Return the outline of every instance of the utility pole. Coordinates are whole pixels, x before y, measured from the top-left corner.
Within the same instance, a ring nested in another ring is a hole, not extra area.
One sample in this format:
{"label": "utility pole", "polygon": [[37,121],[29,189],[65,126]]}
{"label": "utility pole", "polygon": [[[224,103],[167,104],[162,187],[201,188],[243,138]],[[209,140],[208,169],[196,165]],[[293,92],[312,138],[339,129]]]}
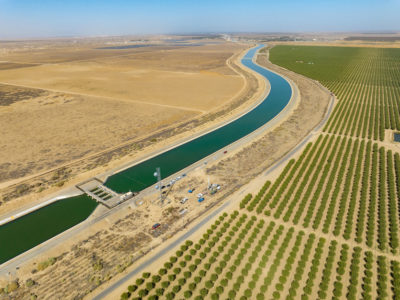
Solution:
{"label": "utility pole", "polygon": [[156,171],[154,174],[155,177],[157,177],[157,182],[159,183],[157,183],[159,188],[160,196],[161,205],[163,205],[162,191],[161,172],[159,166],[158,168],[157,166]]}

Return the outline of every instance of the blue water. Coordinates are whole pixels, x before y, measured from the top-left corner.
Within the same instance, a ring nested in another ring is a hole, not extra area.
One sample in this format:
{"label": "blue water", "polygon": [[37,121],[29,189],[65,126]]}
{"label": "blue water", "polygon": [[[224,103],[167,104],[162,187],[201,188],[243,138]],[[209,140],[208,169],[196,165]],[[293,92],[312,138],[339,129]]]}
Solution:
{"label": "blue water", "polygon": [[284,78],[257,65],[252,62],[252,58],[258,50],[265,46],[261,45],[249,50],[242,60],[243,64],[259,73],[271,82],[271,90],[267,97],[263,100],[261,104],[245,115],[234,121],[216,130],[161,154],[157,156],[109,177],[105,183],[106,186],[120,193],[124,193],[130,191],[140,191],[154,184],[156,180],[154,173],[156,168],[160,166],[162,176],[166,177],[175,173],[211,154],[249,134],[272,119],[283,110],[290,100],[292,92],[290,85]]}

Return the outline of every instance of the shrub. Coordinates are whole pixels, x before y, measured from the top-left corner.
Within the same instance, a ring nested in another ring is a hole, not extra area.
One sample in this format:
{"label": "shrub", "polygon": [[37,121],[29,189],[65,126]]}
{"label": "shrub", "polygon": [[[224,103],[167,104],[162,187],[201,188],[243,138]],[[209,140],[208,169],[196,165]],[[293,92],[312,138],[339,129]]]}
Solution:
{"label": "shrub", "polygon": [[206,288],[211,289],[214,285],[213,281],[209,280],[207,282],[206,280],[205,286]]}
{"label": "shrub", "polygon": [[156,288],[156,293],[158,296],[162,296],[163,295],[165,290],[162,288],[158,288],[157,290]]}
{"label": "shrub", "polygon": [[186,261],[190,261],[192,258],[192,256],[188,254],[189,255],[185,255],[185,257],[184,257]]}
{"label": "shrub", "polygon": [[219,286],[216,288],[216,292],[220,295],[222,294],[224,290],[223,286]]}
{"label": "shrub", "polygon": [[43,270],[52,265],[56,262],[56,258],[54,257],[49,258],[48,260],[40,262],[38,265],[37,269],[40,271]]}
{"label": "shrub", "polygon": [[273,294],[273,298],[276,299],[280,299],[280,293],[276,291],[274,291]]}
{"label": "shrub", "polygon": [[184,297],[188,299],[189,298],[192,296],[192,292],[188,290],[184,292]]}
{"label": "shrub", "polygon": [[201,297],[202,296],[204,297],[207,296],[208,292],[208,289],[204,288],[200,290]]}
{"label": "shrub", "polygon": [[33,280],[29,278],[30,279],[27,279],[25,283],[28,288],[33,287],[31,286],[35,285],[35,281],[33,281]]}
{"label": "shrub", "polygon": [[148,295],[148,290],[146,289],[141,289],[138,293],[139,297],[143,298],[144,297]]}
{"label": "shrub", "polygon": [[132,293],[136,291],[138,287],[135,285],[129,285],[128,287],[128,291]]}
{"label": "shrub", "polygon": [[218,275],[214,273],[214,274],[211,275],[211,280],[215,282],[218,278]]}
{"label": "shrub", "polygon": [[150,291],[151,290],[156,286],[154,282],[147,282],[146,285],[146,289]]}
{"label": "shrub", "polygon": [[246,289],[244,292],[245,297],[250,298],[251,298],[252,294],[252,291],[250,289]]}
{"label": "shrub", "polygon": [[190,288],[188,289],[192,291],[195,290],[196,286],[197,286],[196,283],[190,283],[188,287]]}
{"label": "shrub", "polygon": [[236,294],[235,290],[230,290],[228,293],[229,299],[235,299]]}

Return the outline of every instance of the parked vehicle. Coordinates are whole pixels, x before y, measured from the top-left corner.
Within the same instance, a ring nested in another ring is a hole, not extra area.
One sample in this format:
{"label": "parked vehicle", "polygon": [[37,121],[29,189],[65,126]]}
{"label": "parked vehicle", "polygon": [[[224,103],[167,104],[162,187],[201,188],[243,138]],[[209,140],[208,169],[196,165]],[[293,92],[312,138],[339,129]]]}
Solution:
{"label": "parked vehicle", "polygon": [[187,197],[183,198],[180,202],[182,204],[186,203],[188,200],[188,198]]}
{"label": "parked vehicle", "polygon": [[159,223],[155,223],[152,227],[153,231],[154,230],[161,226],[161,224]]}
{"label": "parked vehicle", "polygon": [[131,191],[129,192],[124,194],[120,196],[120,200],[125,201],[123,200],[127,200],[133,197],[134,195]]}

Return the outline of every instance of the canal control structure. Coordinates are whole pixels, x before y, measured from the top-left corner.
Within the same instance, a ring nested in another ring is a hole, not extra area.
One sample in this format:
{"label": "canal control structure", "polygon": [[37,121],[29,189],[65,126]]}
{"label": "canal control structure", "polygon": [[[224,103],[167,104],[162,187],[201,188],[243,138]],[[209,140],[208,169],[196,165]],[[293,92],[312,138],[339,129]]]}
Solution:
{"label": "canal control structure", "polygon": [[77,188],[97,202],[102,204],[106,207],[110,209],[133,197],[137,194],[130,191],[124,194],[120,194],[103,185],[102,181],[95,177],[76,185]]}

